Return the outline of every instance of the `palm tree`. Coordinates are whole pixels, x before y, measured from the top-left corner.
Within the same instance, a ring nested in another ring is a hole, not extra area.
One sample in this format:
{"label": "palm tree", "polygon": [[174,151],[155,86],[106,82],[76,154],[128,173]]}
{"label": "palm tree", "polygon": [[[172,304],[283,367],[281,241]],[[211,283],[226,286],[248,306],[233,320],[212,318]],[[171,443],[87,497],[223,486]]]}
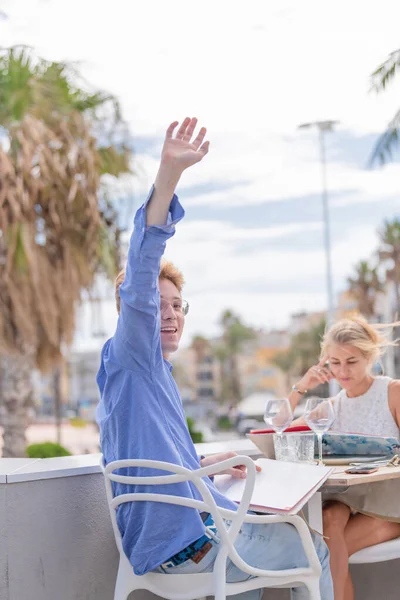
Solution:
{"label": "palm tree", "polygon": [[113,277],[119,265],[118,247],[119,233],[115,209],[106,192],[103,175],[117,176],[130,170],[130,152],[117,101],[107,94],[87,92],[73,69],[68,64],[43,61],[26,48],[13,48],[0,53],[0,215],[0,352],[3,357],[1,391],[3,410],[4,441],[3,456],[23,456],[25,452],[25,429],[28,408],[33,399],[32,374],[34,369],[48,370],[59,364],[64,347],[73,340],[75,310],[82,290],[90,288],[96,273],[101,271]]}
{"label": "palm tree", "polygon": [[349,291],[356,301],[358,306],[358,311],[362,313],[367,319],[374,316],[375,312],[375,306],[378,293],[383,291],[383,286],[378,274],[376,267],[371,267],[367,261],[360,261],[355,267],[355,276],[348,278]]}
{"label": "palm tree", "polygon": [[210,343],[208,339],[200,335],[196,335],[192,338],[191,347],[195,353],[196,357],[196,361],[197,365],[201,365],[210,349]]}
{"label": "palm tree", "polygon": [[255,331],[243,324],[238,316],[230,310],[225,310],[220,319],[220,323],[223,329],[222,339],[222,343],[225,348],[227,357],[226,362],[228,374],[230,398],[234,403],[238,403],[242,398],[242,394],[240,376],[238,364],[238,357],[242,349],[245,342],[255,338]]}
{"label": "palm tree", "polygon": [[385,267],[387,280],[393,281],[395,293],[397,318],[399,318],[400,312],[400,219],[395,219],[391,222],[385,220],[384,227],[378,232],[380,245],[378,253],[381,264]]}
{"label": "palm tree", "polygon": [[326,328],[326,320],[323,318],[316,324],[311,325],[307,330],[301,331],[292,337],[290,348],[293,354],[297,372],[298,375],[304,375],[310,367],[314,365],[318,360],[321,348],[321,341]]}
{"label": "palm tree", "polygon": [[212,349],[213,354],[218,361],[219,366],[220,393],[219,397],[221,404],[225,401],[230,399],[230,388],[231,390],[230,379],[227,367],[227,361],[229,356],[229,352],[227,348],[223,342],[220,340],[213,344]]}
{"label": "palm tree", "polygon": [[299,332],[292,337],[289,348],[285,351],[279,352],[273,357],[272,362],[286,375],[287,385],[289,390],[292,376],[300,377],[305,374],[307,370],[317,362],[320,352],[321,346],[321,342],[326,326],[326,320],[322,319],[317,324],[313,324],[307,329]]}
{"label": "palm tree", "polygon": [[[379,138],[372,153],[370,160],[370,166],[379,161],[381,165],[391,160],[393,150],[398,146],[399,142],[400,114],[400,108],[395,114],[389,123],[386,131]],[[385,90],[388,84],[393,81],[400,68],[400,48],[391,53],[387,59],[372,73],[371,78],[372,88],[378,93]]]}
{"label": "palm tree", "polygon": [[271,359],[271,363],[277,367],[285,376],[286,388],[290,391],[291,383],[291,379],[294,367],[295,360],[292,349],[277,352]]}

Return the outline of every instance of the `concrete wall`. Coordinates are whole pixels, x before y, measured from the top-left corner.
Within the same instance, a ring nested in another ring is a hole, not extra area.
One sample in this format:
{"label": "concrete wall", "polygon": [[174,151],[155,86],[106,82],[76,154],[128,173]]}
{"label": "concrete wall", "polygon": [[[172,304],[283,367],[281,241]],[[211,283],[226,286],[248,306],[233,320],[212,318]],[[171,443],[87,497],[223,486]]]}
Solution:
{"label": "concrete wall", "polygon": [[6,519],[6,485],[0,484],[0,600],[9,600],[8,587],[8,567],[7,563],[8,549],[7,528]]}
{"label": "concrete wall", "polygon": [[99,474],[6,484],[6,515],[8,538],[8,570],[9,600],[109,600],[113,598],[113,588],[117,566],[117,556],[105,496],[102,476]]}
{"label": "concrete wall", "polygon": [[[103,479],[101,473],[89,474],[4,484],[0,484],[0,600],[112,600],[118,560],[106,500]],[[399,600],[400,560],[377,565],[357,566],[351,568],[355,575],[356,597],[365,600]],[[289,600],[289,590],[266,590],[264,600]],[[137,592],[131,595],[130,600],[151,600],[152,594]]]}

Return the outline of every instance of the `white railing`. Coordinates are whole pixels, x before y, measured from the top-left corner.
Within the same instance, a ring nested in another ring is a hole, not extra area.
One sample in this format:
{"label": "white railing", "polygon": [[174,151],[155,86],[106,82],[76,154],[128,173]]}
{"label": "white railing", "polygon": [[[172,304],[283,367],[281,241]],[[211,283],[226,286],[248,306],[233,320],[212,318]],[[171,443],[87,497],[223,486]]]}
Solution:
{"label": "white railing", "polygon": [[[107,505],[104,482],[99,463],[100,455],[93,454],[49,459],[0,459],[0,600],[111,600],[117,570],[118,558]],[[366,600],[381,598],[398,598],[398,579],[396,575],[400,565],[394,562],[352,567],[358,594]],[[247,438],[196,445],[197,453],[206,455],[231,450],[254,457],[260,455],[258,450]],[[269,600],[285,600],[289,598],[287,590],[269,590],[266,596]],[[135,592],[133,600],[149,600],[152,596],[143,592]]]}

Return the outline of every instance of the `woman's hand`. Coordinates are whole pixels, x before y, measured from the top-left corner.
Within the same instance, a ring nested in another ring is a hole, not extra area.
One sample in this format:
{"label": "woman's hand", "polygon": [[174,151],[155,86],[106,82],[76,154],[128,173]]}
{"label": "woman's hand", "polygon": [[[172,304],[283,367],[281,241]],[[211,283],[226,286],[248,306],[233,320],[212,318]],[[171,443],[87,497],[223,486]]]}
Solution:
{"label": "woman's hand", "polygon": [[296,383],[296,387],[302,392],[312,389],[322,384],[327,383],[334,378],[334,377],[330,370],[326,367],[327,356],[323,356],[317,365],[310,368],[298,383]]}
{"label": "woman's hand", "polygon": [[[200,460],[201,467],[204,467],[216,464],[239,455],[233,451],[229,451],[229,452],[212,455],[204,458]],[[217,473],[220,474],[227,474],[231,475],[235,478],[246,478],[246,465],[238,465]],[[256,464],[256,471],[261,471],[261,467]]]}

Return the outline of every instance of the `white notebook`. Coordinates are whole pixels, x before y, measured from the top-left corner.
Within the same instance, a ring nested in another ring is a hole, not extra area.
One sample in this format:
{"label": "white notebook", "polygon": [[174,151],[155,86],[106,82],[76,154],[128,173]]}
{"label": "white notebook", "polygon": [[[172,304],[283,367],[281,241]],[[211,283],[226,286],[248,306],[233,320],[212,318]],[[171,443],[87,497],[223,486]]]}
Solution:
{"label": "white notebook", "polygon": [[[302,463],[294,463],[262,458],[255,462],[261,467],[262,471],[256,474],[256,480],[252,497],[250,508],[259,512],[296,515],[312,496],[322,485],[332,472],[333,468]],[[220,492],[238,504],[241,500],[246,480],[235,479],[229,475],[215,476],[215,484]]]}

